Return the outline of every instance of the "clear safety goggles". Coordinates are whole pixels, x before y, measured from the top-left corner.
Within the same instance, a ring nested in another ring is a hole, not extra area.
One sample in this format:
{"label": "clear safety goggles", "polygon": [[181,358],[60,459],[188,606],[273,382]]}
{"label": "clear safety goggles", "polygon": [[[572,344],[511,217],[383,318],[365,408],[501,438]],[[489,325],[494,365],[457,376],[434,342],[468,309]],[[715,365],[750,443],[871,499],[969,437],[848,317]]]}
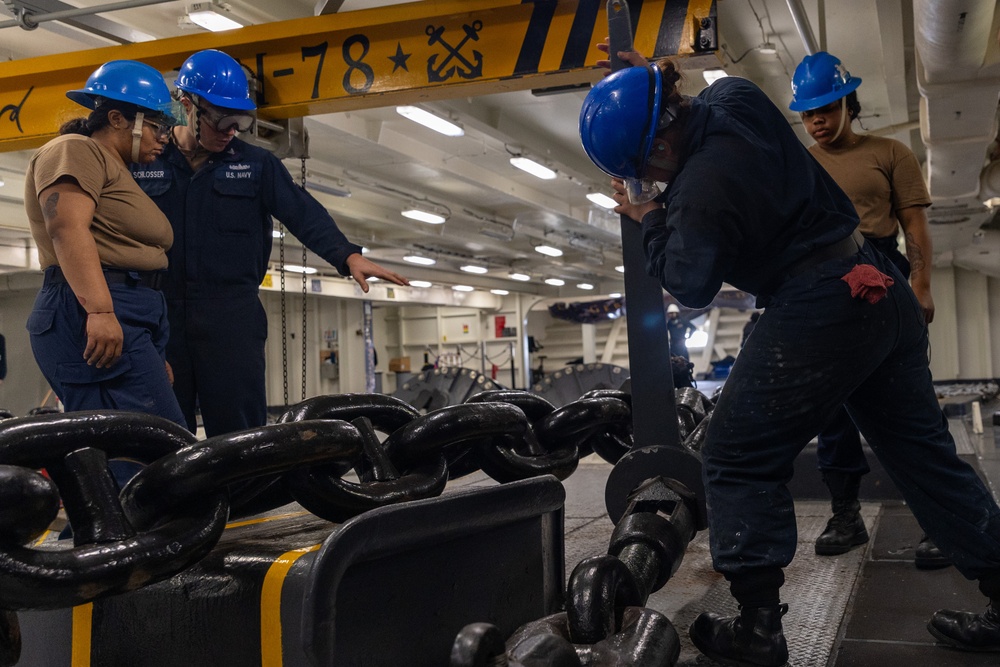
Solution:
{"label": "clear safety goggles", "polygon": [[653,200],[663,192],[658,182],[649,179],[633,178],[625,179],[626,192],[630,203],[634,205],[644,204]]}
{"label": "clear safety goggles", "polygon": [[[660,183],[643,175],[651,165],[663,169],[676,169],[677,165],[673,160],[665,160],[657,157],[651,153],[644,164],[640,176],[625,179],[626,192],[630,203],[636,205],[647,203],[653,200],[663,192]],[[653,137],[654,142],[657,135],[668,127],[676,120],[679,109],[678,104],[670,104],[659,119]]]}
{"label": "clear safety goggles", "polygon": [[252,128],[256,119],[254,115],[243,111],[216,108],[203,103],[195,103],[200,112],[200,117],[208,122],[216,131],[224,133],[234,129],[238,132],[247,132]]}

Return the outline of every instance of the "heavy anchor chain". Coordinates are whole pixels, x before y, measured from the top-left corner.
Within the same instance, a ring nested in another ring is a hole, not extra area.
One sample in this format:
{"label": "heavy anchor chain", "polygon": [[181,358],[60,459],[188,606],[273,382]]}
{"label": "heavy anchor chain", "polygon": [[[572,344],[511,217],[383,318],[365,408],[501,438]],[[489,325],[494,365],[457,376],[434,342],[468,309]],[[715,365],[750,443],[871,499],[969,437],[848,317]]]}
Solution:
{"label": "heavy anchor chain", "polygon": [[681,564],[685,550],[696,533],[697,501],[692,492],[676,480],[659,477],[645,481],[628,499],[628,508],[612,534],[607,554],[584,559],[574,569],[568,581],[565,611],[523,625],[504,643],[496,627],[485,623],[469,624],[459,633],[453,645],[450,667],[537,667],[556,665],[568,667],[634,665],[666,667],[675,664],[680,652],[679,638],[670,621],[660,613],[644,607],[649,595],[663,587]]}
{"label": "heavy anchor chain", "polygon": [[[107,595],[127,592],[169,577],[201,559],[214,547],[224,528],[229,513],[228,484],[257,476],[349,457],[362,448],[361,436],[352,425],[339,421],[307,421],[252,430],[197,442],[190,433],[170,421],[150,415],[113,411],[96,411],[11,419],[0,424],[0,465],[6,466],[10,483],[4,485],[4,505],[31,509],[14,515],[0,514],[0,608],[9,610],[50,609],[79,605]],[[60,496],[73,530],[73,548],[58,550],[23,546],[43,533],[56,515]],[[107,458],[128,458],[147,464],[120,493],[107,467]],[[42,478],[34,471],[44,467],[52,481]]]}
{"label": "heavy anchor chain", "polygon": [[[448,481],[482,470],[500,484],[549,473],[564,480],[575,471],[582,449],[589,451],[588,443],[600,441],[603,452],[616,447],[622,452],[627,451],[630,410],[625,392],[593,393],[559,409],[541,397],[524,391],[501,390],[478,393],[463,404],[441,408],[422,416],[404,401],[385,395],[354,394],[314,397],[293,406],[277,419],[280,424],[303,419],[338,419],[352,422],[359,430],[366,443],[356,459],[294,472],[283,477],[264,477],[234,491],[234,511],[242,514],[259,512],[296,500],[312,513],[332,521],[342,521],[370,509],[393,503],[438,496]],[[345,477],[353,468],[357,481]],[[377,433],[388,434],[381,442]]]}
{"label": "heavy anchor chain", "polygon": [[[449,479],[448,459],[462,457],[477,439],[498,437],[523,438],[528,426],[524,413],[513,405],[490,403],[449,406],[421,416],[403,401],[388,396],[344,395],[311,399],[285,413],[281,419],[292,419],[302,415],[349,418],[359,427],[365,443],[360,455],[345,467],[328,467],[297,471],[285,479],[292,495],[303,507],[330,520],[345,520],[362,512],[388,504],[440,495]],[[344,480],[343,475],[353,465],[360,481]],[[379,442],[376,430],[390,433],[383,442]]]}
{"label": "heavy anchor chain", "polygon": [[[586,393],[579,399],[558,409],[545,399],[525,391],[496,390],[483,392],[470,398],[467,402],[502,402],[514,404],[523,411],[532,426],[522,443],[501,439],[481,444],[472,459],[491,477],[501,482],[525,478],[533,475],[550,474],[564,480],[576,469],[579,459],[593,451],[612,463],[629,449],[631,442],[631,408],[629,394],[616,390],[596,390]],[[461,473],[468,472],[457,461]],[[524,449],[516,449],[519,443]]]}
{"label": "heavy anchor chain", "polygon": [[[0,422],[0,611],[0,665],[15,665],[21,648],[16,610],[63,608],[136,589],[165,579],[197,562],[215,546],[231,514],[266,511],[293,500],[323,519],[338,522],[382,505],[439,495],[448,480],[480,469],[501,483],[549,473],[563,480],[575,471],[579,457],[593,450],[612,463],[629,451],[631,412],[628,392],[598,389],[559,409],[532,393],[507,390],[481,393],[465,403],[421,415],[411,406],[390,396],[352,394],[312,398],[288,409],[275,424],[199,441],[173,422],[149,415],[112,411],[42,414]],[[73,531],[73,547],[60,550],[27,546],[48,530],[61,500]],[[111,458],[130,458],[146,465],[120,493],[106,464]],[[620,629],[647,627],[649,615],[622,612],[614,621]],[[358,481],[344,478],[353,469]]]}
{"label": "heavy anchor chain", "polygon": [[[616,465],[608,482],[609,513],[616,524],[606,554],[585,559],[574,568],[567,585],[565,611],[525,624],[505,641],[496,625],[472,622],[457,635],[452,650],[450,667],[617,667],[621,665],[675,666],[681,646],[675,629],[665,616],[644,606],[650,595],[663,587],[679,568],[686,548],[699,529],[707,527],[700,464],[700,451],[714,404],[696,389],[682,389],[676,397],[678,418],[683,447],[663,447],[648,453],[615,443],[605,448],[610,434],[631,446],[630,432],[612,429],[588,439],[595,451]],[[628,392],[618,395],[612,390],[597,390],[589,396],[628,401]],[[619,465],[623,468],[614,484]]]}

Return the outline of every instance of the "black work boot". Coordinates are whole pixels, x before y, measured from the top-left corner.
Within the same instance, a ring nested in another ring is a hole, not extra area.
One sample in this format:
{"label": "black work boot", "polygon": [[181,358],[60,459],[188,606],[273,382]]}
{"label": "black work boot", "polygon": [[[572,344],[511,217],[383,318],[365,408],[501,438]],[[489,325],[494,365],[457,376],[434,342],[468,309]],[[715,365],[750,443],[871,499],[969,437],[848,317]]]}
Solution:
{"label": "black work boot", "polygon": [[704,612],[697,617],[689,629],[689,636],[700,652],[711,659],[723,664],[738,667],[781,667],[787,664],[788,654],[786,641],[782,631],[781,617],[789,610],[787,603],[771,607],[741,607],[739,616],[725,618],[709,612]]}
{"label": "black work boot", "polygon": [[915,566],[919,569],[937,569],[947,567],[951,565],[949,558],[924,534],[915,550]]}
{"label": "black work boot", "polygon": [[966,651],[987,652],[1000,652],[1000,599],[993,599],[986,611],[980,614],[969,612],[949,610],[940,610],[934,613],[927,625],[929,632],[941,642],[951,647]]}
{"label": "black work boot", "polygon": [[857,546],[867,543],[869,538],[864,522],[860,514],[860,505],[858,495],[862,475],[825,471],[822,478],[831,492],[833,516],[828,522],[826,528],[816,541],[815,550],[816,555],[836,555],[845,553]]}

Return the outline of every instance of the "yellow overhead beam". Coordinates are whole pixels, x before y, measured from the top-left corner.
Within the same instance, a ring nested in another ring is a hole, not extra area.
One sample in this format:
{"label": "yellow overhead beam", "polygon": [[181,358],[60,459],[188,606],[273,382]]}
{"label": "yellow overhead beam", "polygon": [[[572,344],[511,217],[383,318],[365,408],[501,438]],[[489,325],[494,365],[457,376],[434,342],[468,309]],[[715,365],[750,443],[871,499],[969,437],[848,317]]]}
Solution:
{"label": "yellow overhead beam", "polygon": [[[232,55],[256,74],[257,98],[260,117],[276,119],[492,93],[583,84],[601,77],[594,65],[601,55],[594,46],[607,35],[606,0],[427,0],[400,5],[265,24],[221,33],[207,33],[0,63],[0,152],[35,147],[54,137],[60,124],[84,111],[65,97],[66,90],[82,88],[89,74],[104,62],[117,59],[138,59],[164,72],[175,71],[191,53],[212,47]],[[695,48],[701,19],[716,19],[716,0],[637,0],[630,3],[637,51],[655,56],[692,55],[705,50]]]}

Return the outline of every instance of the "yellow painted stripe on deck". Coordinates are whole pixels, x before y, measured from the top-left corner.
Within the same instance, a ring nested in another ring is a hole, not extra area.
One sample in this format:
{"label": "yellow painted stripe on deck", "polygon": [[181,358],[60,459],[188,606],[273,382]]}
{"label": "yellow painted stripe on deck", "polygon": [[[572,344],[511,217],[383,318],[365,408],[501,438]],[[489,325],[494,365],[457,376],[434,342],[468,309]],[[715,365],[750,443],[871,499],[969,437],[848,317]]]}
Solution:
{"label": "yellow painted stripe on deck", "polygon": [[225,528],[228,529],[251,525],[260,524],[277,520],[282,520],[311,514],[309,511],[303,511],[287,513],[240,521],[236,521],[228,523]]}
{"label": "yellow painted stripe on deck", "polygon": [[310,547],[301,548],[284,553],[273,562],[265,576],[261,593],[260,622],[261,656],[261,667],[283,667],[281,611],[281,593],[286,576],[296,561],[307,553],[318,550],[322,545],[318,544]]}
{"label": "yellow painted stripe on deck", "polygon": [[91,667],[91,651],[93,602],[73,607],[72,615],[71,662],[71,667]]}

